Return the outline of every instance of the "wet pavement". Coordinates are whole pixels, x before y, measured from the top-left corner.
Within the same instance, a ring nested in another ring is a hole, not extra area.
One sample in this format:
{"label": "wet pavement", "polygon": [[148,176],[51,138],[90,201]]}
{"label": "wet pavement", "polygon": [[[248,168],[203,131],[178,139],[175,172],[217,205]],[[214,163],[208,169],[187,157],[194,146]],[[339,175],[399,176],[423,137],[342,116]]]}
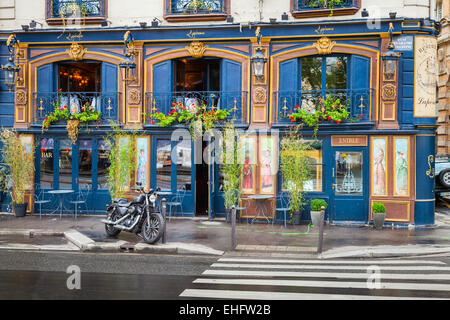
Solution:
{"label": "wet pavement", "polygon": [[[381,231],[367,225],[356,226],[328,224],[324,226],[324,251],[340,247],[357,246],[407,245],[411,244],[432,245],[450,245],[450,209],[446,207],[437,207],[436,225],[428,228],[398,228],[394,226],[385,226]],[[0,214],[0,230],[11,229],[26,229],[64,231],[75,229],[97,242],[114,242],[121,240],[133,243],[143,242],[139,236],[122,231],[116,239],[108,238],[104,230],[104,225],[101,221],[105,216],[79,216],[77,220],[71,216],[55,217],[45,216],[41,219],[34,215],[18,218],[12,215]],[[264,222],[249,224],[245,220],[236,225],[237,245],[317,247],[318,241],[318,227],[307,224],[296,225],[268,224]],[[229,251],[231,247],[231,225],[223,219],[218,219],[213,221],[197,218],[173,218],[167,224],[167,243],[174,242],[180,243],[201,244],[217,250]],[[32,238],[8,236],[0,236],[0,242],[5,241],[17,243],[29,243],[60,244],[62,237],[36,237]]]}

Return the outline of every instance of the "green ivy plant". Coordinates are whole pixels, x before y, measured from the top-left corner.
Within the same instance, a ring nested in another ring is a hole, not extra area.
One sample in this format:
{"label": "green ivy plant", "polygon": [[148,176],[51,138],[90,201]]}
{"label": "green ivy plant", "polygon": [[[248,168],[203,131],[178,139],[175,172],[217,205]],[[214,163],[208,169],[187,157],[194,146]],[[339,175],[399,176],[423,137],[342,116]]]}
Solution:
{"label": "green ivy plant", "polygon": [[311,146],[303,141],[301,134],[299,125],[291,128],[287,135],[282,138],[280,142],[280,171],[282,176],[283,188],[288,190],[290,207],[291,209],[290,214],[291,220],[294,212],[299,212],[305,204],[303,186],[305,182],[311,178],[311,171],[308,169],[312,162],[308,156],[308,151],[311,150]]}

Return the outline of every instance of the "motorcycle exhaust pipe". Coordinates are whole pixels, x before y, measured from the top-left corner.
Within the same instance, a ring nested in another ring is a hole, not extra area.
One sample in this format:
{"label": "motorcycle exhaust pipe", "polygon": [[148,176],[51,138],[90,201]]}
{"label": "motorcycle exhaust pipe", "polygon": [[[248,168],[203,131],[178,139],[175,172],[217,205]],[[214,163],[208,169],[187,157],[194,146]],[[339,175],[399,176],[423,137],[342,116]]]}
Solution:
{"label": "motorcycle exhaust pipe", "polygon": [[117,230],[118,229],[125,231],[130,231],[135,227],[138,222],[139,222],[140,218],[138,217],[135,222],[134,222],[132,226],[128,227],[126,227],[122,225],[116,225],[114,226]]}
{"label": "motorcycle exhaust pipe", "polygon": [[126,214],[125,216],[116,221],[106,220],[108,219],[103,219],[100,221],[106,224],[112,225],[116,225],[120,223],[126,219],[129,215],[130,214]]}

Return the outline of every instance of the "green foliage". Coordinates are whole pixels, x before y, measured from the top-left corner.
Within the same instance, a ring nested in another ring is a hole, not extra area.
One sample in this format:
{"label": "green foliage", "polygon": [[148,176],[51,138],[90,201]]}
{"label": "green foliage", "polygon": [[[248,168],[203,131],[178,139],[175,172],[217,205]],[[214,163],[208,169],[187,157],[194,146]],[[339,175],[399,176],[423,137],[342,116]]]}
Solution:
{"label": "green foliage", "polygon": [[[110,123],[113,130],[107,133],[105,140],[109,142],[110,148],[109,158],[110,164],[108,170],[107,181],[110,193],[111,199],[122,197],[124,196],[131,180],[136,168],[135,154],[136,156],[136,140],[135,138],[137,134],[136,130],[132,130],[127,132],[120,127],[120,125],[111,121]],[[128,142],[126,145],[120,142],[124,139],[120,138],[127,138]]]}
{"label": "green foliage", "polygon": [[190,129],[191,135],[193,139],[201,139],[204,133],[214,127],[216,123],[227,118],[230,113],[229,111],[221,109],[207,111],[203,101],[202,106],[192,106],[188,109],[181,103],[172,103],[172,110],[166,115],[160,112],[156,112],[152,117],[152,121],[155,119],[160,121],[156,124],[161,127],[165,127],[176,124],[188,124]]}
{"label": "green foliage", "polygon": [[386,211],[384,204],[375,202],[376,203],[373,203],[372,207],[372,211],[374,214],[381,213],[385,213]]}
{"label": "green foliage", "polygon": [[311,161],[308,155],[308,151],[312,149],[308,144],[303,141],[298,127],[292,128],[289,133],[281,139],[280,162],[280,169],[283,181],[283,187],[287,189],[288,191],[291,210],[290,214],[300,211],[303,207],[304,203],[304,195],[303,186],[305,181],[311,178],[311,172],[309,168]]}
{"label": "green foliage", "polygon": [[286,115],[281,113],[281,117],[288,118],[293,122],[302,122],[310,127],[314,127],[314,136],[316,136],[318,128],[319,121],[334,121],[338,124],[345,120],[349,119],[350,114],[347,110],[347,106],[343,105],[342,104],[339,98],[335,99],[329,94],[324,100],[320,98],[318,100],[318,105],[307,108],[303,108],[297,105],[294,108],[294,112],[291,112]]}
{"label": "green foliage", "polygon": [[223,141],[224,139],[222,156],[223,156],[221,168],[223,175],[223,196],[225,204],[225,208],[230,209],[233,205],[237,205],[240,198],[241,191],[240,188],[240,182],[242,178],[242,169],[243,165],[238,161],[239,154],[241,154],[239,145],[236,140],[237,136],[233,120],[225,124]]}
{"label": "green foliage", "polygon": [[325,200],[321,199],[313,199],[310,204],[311,210],[314,211],[321,211],[321,207],[324,206],[326,210],[327,206],[327,202]]}
{"label": "green foliage", "polygon": [[[2,160],[5,166],[0,170],[1,180],[4,181],[3,186],[3,191],[7,191],[11,194],[12,203],[17,204],[23,204],[25,201],[25,193],[26,189],[30,184],[31,178],[34,174],[34,152],[28,153],[22,145],[19,134],[15,130],[2,129],[0,136],[0,141],[2,144],[1,152]],[[11,188],[7,188],[6,180],[11,182]]]}

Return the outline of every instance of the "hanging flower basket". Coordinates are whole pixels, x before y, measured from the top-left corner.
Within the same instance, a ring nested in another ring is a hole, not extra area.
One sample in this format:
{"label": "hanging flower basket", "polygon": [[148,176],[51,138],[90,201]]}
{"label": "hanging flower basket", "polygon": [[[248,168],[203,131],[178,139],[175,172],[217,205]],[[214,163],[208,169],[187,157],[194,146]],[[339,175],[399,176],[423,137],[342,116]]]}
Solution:
{"label": "hanging flower basket", "polygon": [[[85,124],[87,129],[90,122],[99,121],[101,118],[101,112],[97,112],[92,106],[87,103],[81,107],[81,113],[71,113],[66,105],[62,106],[60,104],[61,100],[59,96],[57,100],[54,104],[54,111],[45,118],[42,123],[42,132],[49,129],[52,123],[57,122],[61,120],[67,120],[67,128],[69,137],[75,145],[78,137],[79,129],[81,123]],[[60,89],[57,90],[59,93]]]}

